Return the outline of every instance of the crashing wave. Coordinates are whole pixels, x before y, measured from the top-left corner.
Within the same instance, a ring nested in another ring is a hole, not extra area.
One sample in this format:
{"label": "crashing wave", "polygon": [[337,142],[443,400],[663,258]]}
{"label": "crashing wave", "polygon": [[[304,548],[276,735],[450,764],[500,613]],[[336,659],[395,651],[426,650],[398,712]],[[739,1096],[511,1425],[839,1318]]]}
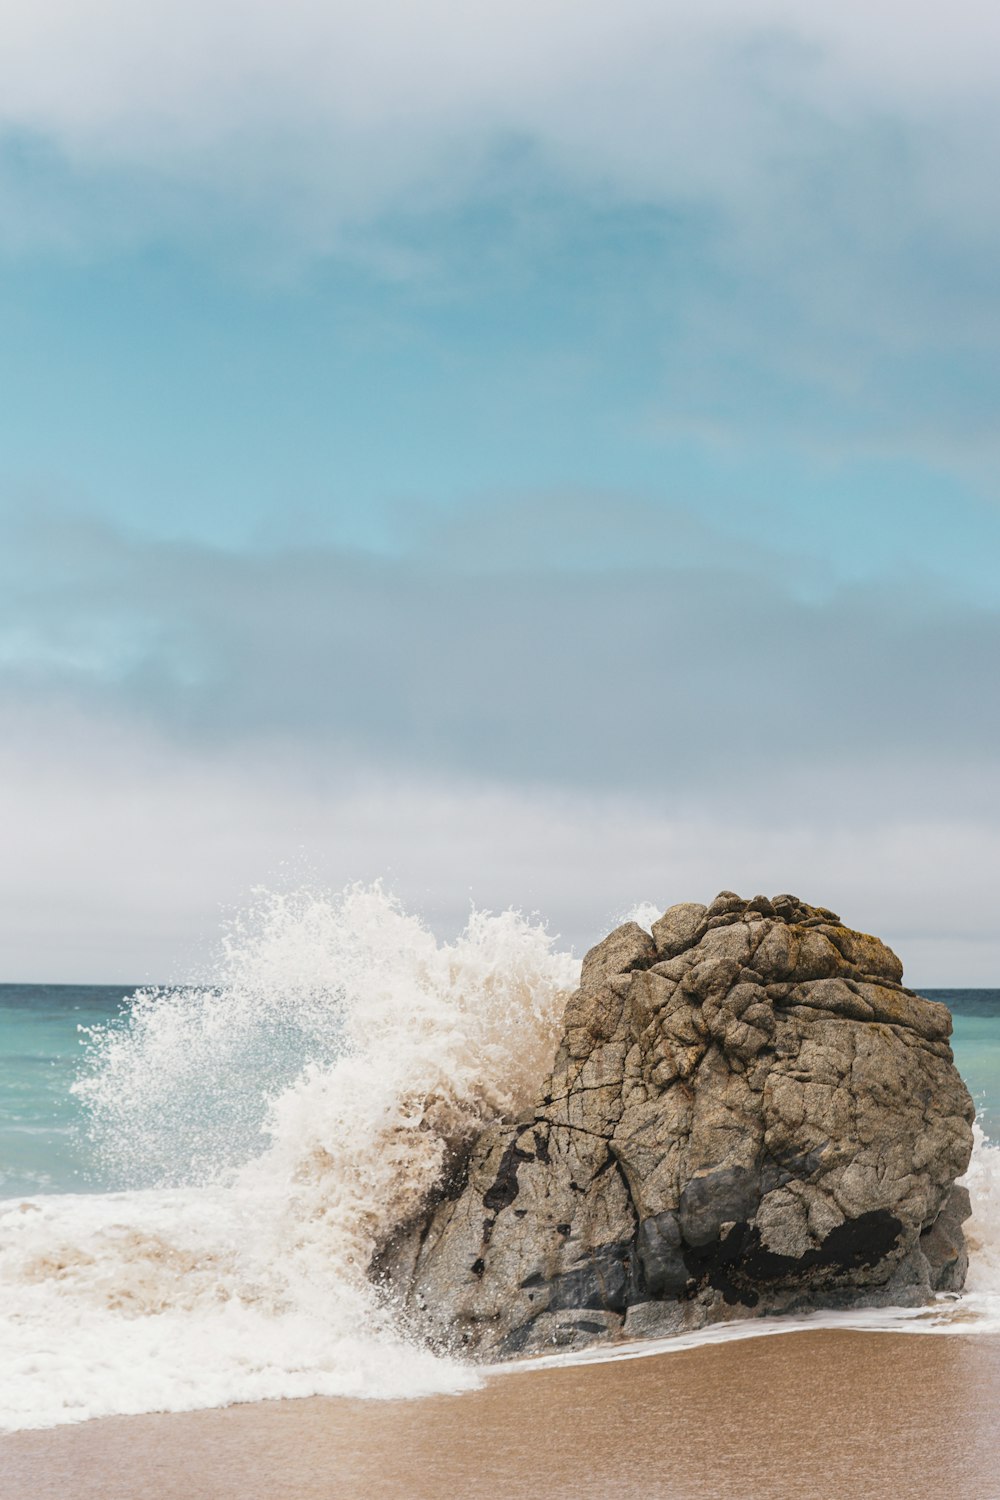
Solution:
{"label": "crashing wave", "polygon": [[[579,962],[558,950],[543,926],[514,912],[473,914],[458,940],[443,944],[379,886],[351,886],[338,896],[261,893],[253,909],[229,928],[217,969],[204,984],[138,994],[125,1021],[94,1030],[88,1040],[88,1063],[77,1087],[89,1111],[95,1151],[105,1171],[125,1192],[13,1200],[0,1207],[0,1277],[15,1292],[0,1310],[0,1426],[42,1426],[106,1414],[189,1409],[255,1399],[318,1394],[397,1396],[466,1388],[482,1378],[471,1369],[404,1341],[367,1279],[368,1264],[378,1244],[422,1207],[459,1151],[489,1120],[519,1114],[549,1068],[567,991],[577,982]],[[931,1312],[851,1315],[850,1326],[937,1330],[1000,1327],[1000,1152],[978,1134],[969,1180],[975,1206],[969,1294]],[[743,1336],[770,1330],[747,1324]]]}

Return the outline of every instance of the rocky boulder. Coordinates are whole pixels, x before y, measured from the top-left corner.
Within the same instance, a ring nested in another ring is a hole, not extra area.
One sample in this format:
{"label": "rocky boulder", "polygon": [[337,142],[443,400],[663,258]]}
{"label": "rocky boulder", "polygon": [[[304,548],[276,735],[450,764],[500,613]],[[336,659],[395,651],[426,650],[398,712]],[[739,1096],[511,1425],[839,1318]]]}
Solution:
{"label": "rocky boulder", "polygon": [[902,987],[902,963],[880,940],[845,927],[834,913],[786,895],[747,901],[725,891],[710,905],[674,905],[648,932],[630,922],[587,953],[551,1074],[528,1113],[485,1130],[427,1218],[399,1233],[379,1258],[375,1274],[409,1318],[438,1342],[492,1358],[618,1336],[661,1335],[721,1319],[812,1308],[918,1304],[963,1284],[967,1264],[961,1225],[969,1213],[968,1194],[954,1183],[970,1161],[974,1107],[952,1061],[949,1010]]}

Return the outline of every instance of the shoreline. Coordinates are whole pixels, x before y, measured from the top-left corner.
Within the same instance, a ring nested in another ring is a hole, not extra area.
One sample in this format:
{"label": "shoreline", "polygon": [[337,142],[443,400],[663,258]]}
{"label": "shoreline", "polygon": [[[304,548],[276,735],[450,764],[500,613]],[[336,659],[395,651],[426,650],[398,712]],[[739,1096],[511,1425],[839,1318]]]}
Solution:
{"label": "shoreline", "polygon": [[481,1388],[460,1394],[387,1401],[313,1397],[180,1413],[109,1418],[0,1436],[4,1500],[276,1500],[536,1500],[721,1500],[738,1493],[748,1500],[843,1500],[851,1494],[886,1496],[914,1491],[983,1497],[1000,1494],[995,1455],[995,1413],[1000,1395],[1000,1334],[929,1336],[819,1329],[725,1342],[644,1357],[496,1373]]}

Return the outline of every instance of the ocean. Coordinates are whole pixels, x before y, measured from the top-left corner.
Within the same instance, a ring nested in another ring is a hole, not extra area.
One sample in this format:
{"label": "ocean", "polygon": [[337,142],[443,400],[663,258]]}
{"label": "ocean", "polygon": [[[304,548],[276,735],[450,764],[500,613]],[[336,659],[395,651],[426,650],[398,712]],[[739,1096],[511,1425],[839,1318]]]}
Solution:
{"label": "ocean", "polygon": [[[460,938],[444,944],[377,887],[353,887],[335,898],[305,893],[266,897],[227,932],[214,970],[183,987],[0,984],[0,1429],[38,1429],[105,1416],[202,1410],[287,1397],[444,1398],[483,1387],[485,1373],[406,1342],[375,1298],[363,1272],[379,1235],[415,1211],[451,1145],[490,1118],[517,1110],[546,1069],[566,992],[575,982],[579,961],[559,950],[542,926],[514,913],[474,913]],[[953,1010],[955,1059],[977,1103],[977,1144],[970,1181],[975,1206],[969,1291],[927,1310],[827,1315],[790,1322],[729,1325],[670,1343],[674,1353],[791,1328],[964,1335],[1000,1332],[1000,1124],[1000,990],[925,990]],[[533,1368],[591,1365],[608,1354],[536,1360]]]}

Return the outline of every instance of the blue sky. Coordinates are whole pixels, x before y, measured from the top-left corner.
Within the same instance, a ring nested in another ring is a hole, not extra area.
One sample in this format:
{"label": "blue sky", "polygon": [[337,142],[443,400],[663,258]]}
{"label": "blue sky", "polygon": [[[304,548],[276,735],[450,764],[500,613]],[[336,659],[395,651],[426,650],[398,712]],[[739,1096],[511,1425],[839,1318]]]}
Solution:
{"label": "blue sky", "polygon": [[793,888],[896,940],[916,981],[997,983],[997,653],[1000,646],[1000,214],[992,187],[1000,125],[993,23],[966,0],[951,8],[847,5],[827,17],[784,1],[647,4],[415,4],[131,7],[118,0],[54,0],[44,8],[9,7],[0,23],[0,695],[6,866],[0,957],[11,978],[178,974],[226,904],[289,862],[330,883],[384,873],[435,922],[453,926],[470,900],[538,906],[580,947],[631,901],[709,897],[722,885]]}

